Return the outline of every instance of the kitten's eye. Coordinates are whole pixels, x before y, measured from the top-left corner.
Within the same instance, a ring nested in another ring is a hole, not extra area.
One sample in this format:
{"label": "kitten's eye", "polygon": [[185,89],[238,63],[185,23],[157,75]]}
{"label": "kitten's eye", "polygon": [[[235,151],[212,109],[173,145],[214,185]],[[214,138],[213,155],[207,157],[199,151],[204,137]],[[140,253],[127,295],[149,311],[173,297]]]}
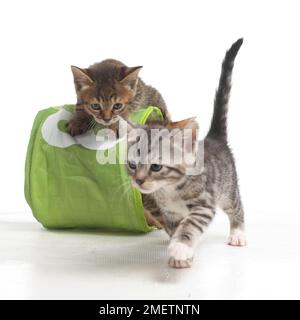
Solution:
{"label": "kitten's eye", "polygon": [[99,104],[91,104],[91,108],[94,110],[100,110],[101,109],[101,105]]}
{"label": "kitten's eye", "polygon": [[132,168],[130,169],[135,170],[137,167],[135,162],[133,161],[129,161],[128,164],[129,168]]}
{"label": "kitten's eye", "polygon": [[150,168],[152,171],[157,172],[161,170],[162,169],[162,165],[156,164],[152,164]]}
{"label": "kitten's eye", "polygon": [[113,105],[113,109],[118,110],[120,110],[123,106],[123,104],[121,103],[117,103]]}

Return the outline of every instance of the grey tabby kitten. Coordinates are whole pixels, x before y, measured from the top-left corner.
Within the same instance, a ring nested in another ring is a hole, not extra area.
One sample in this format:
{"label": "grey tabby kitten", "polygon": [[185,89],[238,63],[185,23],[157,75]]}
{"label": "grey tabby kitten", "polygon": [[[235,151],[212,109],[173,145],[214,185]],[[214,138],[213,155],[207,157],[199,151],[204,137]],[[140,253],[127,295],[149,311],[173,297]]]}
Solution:
{"label": "grey tabby kitten", "polygon": [[157,155],[153,154],[153,141],[159,142],[153,135],[153,129],[178,129],[193,128],[193,143],[198,142],[196,133],[198,126],[194,119],[189,119],[175,123],[170,123],[166,126],[156,123],[149,124],[142,127],[147,131],[148,141],[148,150],[150,159],[149,164],[138,163],[135,158],[128,158],[127,169],[132,179],[133,185],[139,189],[143,195],[144,206],[151,214],[164,228],[170,237],[170,243],[168,248],[169,260],[169,266],[176,268],[182,268],[191,267],[195,248],[204,232],[214,217],[217,207],[221,208],[227,213],[230,223],[230,236],[227,244],[235,246],[244,246],[246,243],[244,231],[244,213],[239,191],[234,159],[227,142],[227,115],[228,103],[231,86],[231,77],[235,58],[244,40],[238,39],[227,52],[222,65],[222,70],[215,98],[213,116],[210,129],[204,141],[204,166],[201,174],[193,175],[187,175],[187,168],[184,164],[176,165],[157,162]]}

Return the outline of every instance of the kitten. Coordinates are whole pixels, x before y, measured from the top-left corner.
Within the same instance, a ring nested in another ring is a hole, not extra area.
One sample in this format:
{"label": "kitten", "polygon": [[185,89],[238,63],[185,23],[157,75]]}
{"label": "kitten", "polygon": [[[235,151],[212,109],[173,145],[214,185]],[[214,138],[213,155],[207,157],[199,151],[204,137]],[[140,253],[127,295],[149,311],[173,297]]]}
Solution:
{"label": "kitten", "polygon": [[113,59],[109,59],[93,65],[86,69],[81,69],[72,65],[72,69],[77,97],[76,110],[73,117],[67,124],[68,132],[73,136],[81,134],[87,131],[97,122],[110,128],[116,130],[118,121],[122,116],[126,121],[132,113],[141,107],[154,106],[160,108],[165,118],[170,119],[166,105],[160,93],[154,88],[145,84],[138,76],[139,72],[142,67],[128,67],[121,62]]}
{"label": "kitten", "polygon": [[[235,58],[244,40],[238,39],[226,53],[222,66],[222,70],[215,98],[213,116],[210,129],[204,141],[204,165],[201,174],[187,175],[187,166],[183,163],[176,165],[158,162],[158,155],[152,151],[157,150],[155,145],[160,143],[153,130],[166,128],[170,131],[175,128],[182,130],[189,127],[193,132],[192,144],[197,145],[197,122],[193,119],[189,119],[175,123],[165,125],[154,123],[141,127],[147,132],[147,139],[141,143],[147,143],[147,150],[150,161],[146,164],[139,163],[136,156],[132,156],[128,153],[127,170],[132,179],[133,185],[140,190],[143,195],[144,206],[164,228],[170,237],[170,243],[168,248],[169,260],[169,266],[176,268],[182,268],[191,267],[195,248],[204,232],[214,217],[217,206],[221,207],[228,215],[230,223],[230,236],[227,244],[235,246],[244,246],[246,242],[244,232],[244,213],[239,191],[234,159],[227,141],[227,113],[229,96],[231,88],[231,76]],[[175,142],[172,148],[176,147]]]}

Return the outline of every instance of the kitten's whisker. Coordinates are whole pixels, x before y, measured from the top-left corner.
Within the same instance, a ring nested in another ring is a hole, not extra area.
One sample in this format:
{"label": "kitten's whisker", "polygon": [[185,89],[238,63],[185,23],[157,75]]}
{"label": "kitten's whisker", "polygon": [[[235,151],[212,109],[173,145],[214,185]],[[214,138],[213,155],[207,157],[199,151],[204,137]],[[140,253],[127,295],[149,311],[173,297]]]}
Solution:
{"label": "kitten's whisker", "polygon": [[89,122],[88,126],[88,130],[90,130],[94,128],[95,124],[95,120],[93,119]]}
{"label": "kitten's whisker", "polygon": [[131,183],[130,181],[127,181],[125,182],[120,185],[119,186],[116,191],[120,191],[120,189],[128,187],[132,184]]}
{"label": "kitten's whisker", "polygon": [[124,188],[124,190],[120,197],[120,199],[124,200],[123,199],[124,197],[128,192],[130,188],[131,184],[132,183],[128,183]]}
{"label": "kitten's whisker", "polygon": [[124,189],[123,194],[122,192],[122,196],[124,196],[124,193],[127,192],[131,185],[131,181],[130,180],[128,181],[123,182],[125,183],[120,184],[118,188],[117,187],[117,191],[120,191],[120,189]]}
{"label": "kitten's whisker", "polygon": [[[128,183],[130,183],[131,180],[129,178],[129,180],[124,182],[120,185],[117,187],[119,187]],[[113,182],[114,182],[121,179],[120,178],[119,176],[117,177],[115,177],[115,178],[110,181]]]}

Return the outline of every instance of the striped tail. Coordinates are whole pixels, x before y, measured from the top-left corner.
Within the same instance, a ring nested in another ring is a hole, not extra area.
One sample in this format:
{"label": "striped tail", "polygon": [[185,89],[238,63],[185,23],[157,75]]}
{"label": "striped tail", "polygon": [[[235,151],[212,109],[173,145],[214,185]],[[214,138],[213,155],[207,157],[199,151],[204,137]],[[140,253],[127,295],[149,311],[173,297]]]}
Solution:
{"label": "striped tail", "polygon": [[228,104],[231,88],[231,77],[235,59],[238,52],[243,42],[243,38],[237,40],[226,53],[224,60],[223,59],[221,74],[219,81],[219,85],[215,96],[214,107],[214,111],[210,129],[206,137],[214,138],[220,140],[227,141],[227,118]]}

